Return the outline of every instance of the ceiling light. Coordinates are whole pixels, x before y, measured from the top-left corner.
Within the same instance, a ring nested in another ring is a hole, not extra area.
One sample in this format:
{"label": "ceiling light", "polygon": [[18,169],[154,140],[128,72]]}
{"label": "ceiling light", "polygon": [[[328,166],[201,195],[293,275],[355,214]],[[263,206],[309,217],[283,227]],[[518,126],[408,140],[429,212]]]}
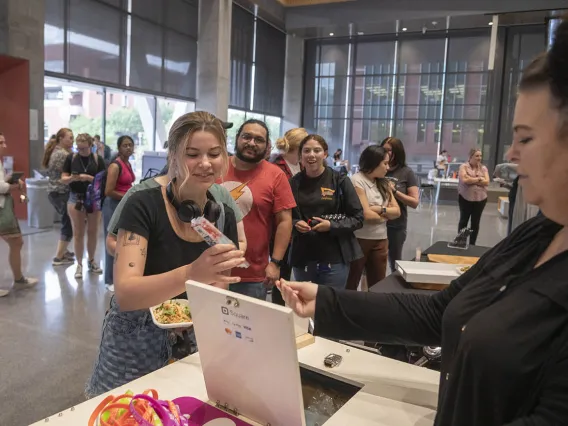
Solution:
{"label": "ceiling light", "polygon": [[408,30],[407,29],[405,26],[403,29],[402,27],[402,30],[403,32]]}
{"label": "ceiling light", "polygon": [[364,32],[360,31],[356,34],[360,35],[364,35]]}
{"label": "ceiling light", "polygon": [[334,33],[332,32],[329,33],[330,36],[334,36]]}
{"label": "ceiling light", "polygon": [[488,25],[492,26],[493,24],[493,22],[489,22]]}

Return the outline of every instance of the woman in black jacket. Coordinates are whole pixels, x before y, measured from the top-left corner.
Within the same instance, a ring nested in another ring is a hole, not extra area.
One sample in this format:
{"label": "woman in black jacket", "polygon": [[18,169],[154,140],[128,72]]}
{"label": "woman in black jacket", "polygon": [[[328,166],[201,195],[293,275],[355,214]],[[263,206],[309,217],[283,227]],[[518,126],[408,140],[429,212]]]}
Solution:
{"label": "woman in black jacket", "polygon": [[297,206],[293,211],[294,228],[290,261],[296,279],[300,281],[308,281],[337,288],[345,288],[351,262],[362,257],[362,252],[353,232],[362,227],[364,218],[361,204],[350,179],[325,165],[325,161],[328,155],[328,145],[320,135],[308,135],[301,143],[299,149],[303,171],[294,176],[290,182]]}
{"label": "woman in black jacket", "polygon": [[363,293],[335,290],[307,283],[279,283],[285,300],[300,316],[314,316],[316,334],[335,338],[380,341],[385,343],[442,346],[443,351],[436,426],[545,426],[568,425],[568,214],[568,93],[568,20],[559,24],[552,48],[526,67],[520,82],[513,127],[514,133],[512,155],[518,162],[519,185],[527,202],[538,206],[543,214],[522,224],[443,291],[434,295]]}

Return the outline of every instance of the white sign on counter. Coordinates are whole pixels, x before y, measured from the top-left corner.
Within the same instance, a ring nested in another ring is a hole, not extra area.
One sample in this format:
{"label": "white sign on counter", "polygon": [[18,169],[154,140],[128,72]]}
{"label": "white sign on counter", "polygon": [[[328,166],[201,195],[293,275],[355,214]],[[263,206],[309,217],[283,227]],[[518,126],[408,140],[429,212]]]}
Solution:
{"label": "white sign on counter", "polygon": [[261,424],[305,426],[304,408],[296,342],[294,316],[291,309],[196,282],[189,281],[186,286],[208,397],[213,404],[218,402],[243,416]]}

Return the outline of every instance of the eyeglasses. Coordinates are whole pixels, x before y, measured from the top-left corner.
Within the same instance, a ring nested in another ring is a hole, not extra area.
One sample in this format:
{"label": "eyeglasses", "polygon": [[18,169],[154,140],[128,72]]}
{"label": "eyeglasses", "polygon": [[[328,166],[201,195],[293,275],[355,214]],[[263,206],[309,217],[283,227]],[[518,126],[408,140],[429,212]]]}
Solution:
{"label": "eyeglasses", "polygon": [[262,137],[258,136],[254,136],[250,134],[246,133],[244,133],[240,135],[240,137],[241,139],[247,142],[249,142],[252,140],[254,140],[255,144],[258,145],[265,144],[267,140]]}

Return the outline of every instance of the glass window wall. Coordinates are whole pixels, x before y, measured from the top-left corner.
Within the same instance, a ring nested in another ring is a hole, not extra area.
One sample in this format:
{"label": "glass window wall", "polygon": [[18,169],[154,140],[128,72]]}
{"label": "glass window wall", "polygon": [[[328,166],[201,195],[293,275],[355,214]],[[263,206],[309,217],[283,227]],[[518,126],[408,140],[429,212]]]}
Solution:
{"label": "glass window wall", "polygon": [[195,110],[195,103],[187,101],[163,98],[136,92],[119,90],[46,77],[44,83],[45,95],[44,99],[45,133],[45,142],[62,127],[69,127],[76,133],[100,134],[102,140],[115,152],[118,136],[129,135],[135,141],[135,152],[131,160],[137,179],[142,178],[142,158],[145,151],[164,151],[164,144],[172,124],[179,116]]}

